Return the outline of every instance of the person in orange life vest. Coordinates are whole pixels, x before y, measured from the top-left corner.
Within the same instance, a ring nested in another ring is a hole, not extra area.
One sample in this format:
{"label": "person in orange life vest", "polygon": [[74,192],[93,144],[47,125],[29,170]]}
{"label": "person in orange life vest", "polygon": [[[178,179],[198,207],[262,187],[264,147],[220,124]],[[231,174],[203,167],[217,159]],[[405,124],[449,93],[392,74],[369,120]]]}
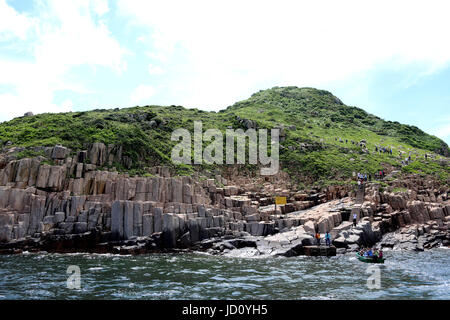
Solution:
{"label": "person in orange life vest", "polygon": [[315,239],[316,237],[317,245],[321,246],[320,245],[320,233],[318,232],[316,232]]}

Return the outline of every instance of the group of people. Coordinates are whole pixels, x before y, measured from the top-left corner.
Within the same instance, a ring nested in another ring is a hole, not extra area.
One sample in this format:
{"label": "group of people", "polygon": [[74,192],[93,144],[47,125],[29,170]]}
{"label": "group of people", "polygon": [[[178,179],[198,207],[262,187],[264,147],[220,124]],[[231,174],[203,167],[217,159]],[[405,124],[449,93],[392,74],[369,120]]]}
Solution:
{"label": "group of people", "polygon": [[[363,184],[368,181],[372,181],[372,176],[371,174],[367,174],[357,173],[358,186],[359,185]],[[380,171],[375,172],[374,176],[376,180],[384,178],[385,176],[386,175],[384,170],[380,170]]]}
{"label": "group of people", "polygon": [[358,173],[357,175],[358,181],[358,185],[363,184],[363,183],[369,181],[367,180],[371,180],[370,174],[369,173],[369,178],[367,174]]}
{"label": "group of people", "polygon": [[[329,232],[327,231],[324,238],[327,246],[331,246],[331,236]],[[321,244],[321,237],[319,232],[316,232],[315,237],[317,245],[320,246]]]}
{"label": "group of people", "polygon": [[[350,141],[352,144],[353,145],[359,145],[361,147],[366,147],[366,141],[364,140],[362,140],[359,142],[351,140]],[[349,141],[348,139],[345,139],[345,140],[339,137],[340,138],[336,137],[335,136],[335,141],[339,141],[340,143],[344,143],[344,141],[347,145]]]}
{"label": "group of people", "polygon": [[[340,138],[339,138],[339,142],[344,143],[344,140]],[[345,143],[348,143],[348,139],[345,139]],[[338,141],[338,138],[336,137],[335,136],[335,141]]]}
{"label": "group of people", "polygon": [[375,174],[375,177],[376,179],[380,179],[385,177],[385,173],[384,170],[379,170],[381,171],[377,171]]}
{"label": "group of people", "polygon": [[[380,153],[388,154],[392,155],[393,154],[392,147],[387,147],[379,145],[375,145],[375,152]],[[411,151],[406,159],[402,159],[402,153],[404,153],[403,151],[399,151],[399,158],[403,160],[402,161],[402,165],[408,165],[411,161]],[[365,148],[366,146],[365,140],[361,140],[360,142],[356,142],[352,140],[350,142],[354,145],[358,145]],[[345,141],[346,145],[349,142],[348,139],[343,139],[339,137],[335,137],[335,141],[340,141],[338,142],[344,143]],[[425,160],[428,160],[428,154],[425,154]]]}
{"label": "group of people", "polygon": [[369,249],[362,249],[359,251],[359,255],[367,258],[371,258],[375,260],[381,259],[383,258],[383,254],[382,250],[374,249],[374,250],[371,248],[367,248]]}
{"label": "group of people", "polygon": [[375,146],[375,151],[381,154],[382,153],[390,153],[388,154],[392,155],[392,148],[387,149],[389,148],[382,146]]}

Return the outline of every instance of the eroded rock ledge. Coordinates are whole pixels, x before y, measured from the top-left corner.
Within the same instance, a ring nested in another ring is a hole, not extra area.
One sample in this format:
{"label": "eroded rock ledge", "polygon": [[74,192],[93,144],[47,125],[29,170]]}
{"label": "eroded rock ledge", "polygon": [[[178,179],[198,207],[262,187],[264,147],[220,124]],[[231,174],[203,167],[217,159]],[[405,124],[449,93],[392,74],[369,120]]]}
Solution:
{"label": "eroded rock ledge", "polygon": [[[448,186],[414,176],[397,177],[394,171],[386,182],[390,185],[384,191],[378,184],[368,184],[363,197],[358,199],[353,186],[345,185],[305,191],[275,189],[255,191],[255,187],[230,185],[221,175],[209,180],[198,177],[171,177],[169,169],[161,167],[151,168],[149,177],[132,178],[113,169],[103,170],[104,166],[129,161],[122,157],[120,148],[97,143],[89,146],[84,151],[74,152],[62,146],[45,149],[45,156],[17,160],[9,153],[0,155],[0,253],[42,250],[60,252],[84,251],[90,252],[137,253],[184,249],[201,250],[224,254],[239,255],[239,250],[261,256],[279,255],[288,256],[302,254],[302,247],[311,243],[313,233],[330,231],[335,245],[341,252],[375,244],[388,248],[422,250],[436,246],[449,244],[450,203]],[[274,193],[288,198],[288,205],[274,207],[272,197]],[[358,227],[352,228],[350,221],[354,212],[358,215]]]}

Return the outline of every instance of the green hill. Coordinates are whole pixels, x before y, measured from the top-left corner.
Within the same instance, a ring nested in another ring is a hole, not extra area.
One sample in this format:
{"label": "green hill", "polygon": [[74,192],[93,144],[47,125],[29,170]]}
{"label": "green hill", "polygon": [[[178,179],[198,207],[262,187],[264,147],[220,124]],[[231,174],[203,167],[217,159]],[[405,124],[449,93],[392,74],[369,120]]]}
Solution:
{"label": "green hill", "polygon": [[[38,115],[18,118],[0,124],[0,143],[5,147],[27,147],[17,157],[27,157],[35,155],[30,147],[61,144],[75,150],[81,150],[88,143],[99,142],[123,146],[124,154],[134,161],[129,169],[117,164],[116,168],[136,174],[145,174],[144,167],[162,164],[171,166],[170,155],[174,142],[169,141],[174,128],[185,128],[192,131],[194,121],[203,120],[203,129],[214,128],[224,130],[228,127],[247,129],[250,120],[260,128],[283,127],[286,138],[281,142],[280,157],[282,168],[290,173],[293,179],[306,183],[316,182],[325,184],[347,179],[356,171],[372,173],[383,168],[396,168],[408,172],[434,175],[441,180],[449,180],[450,170],[446,157],[450,152],[448,145],[441,140],[424,132],[416,127],[383,120],[358,108],[347,106],[329,92],[312,88],[276,87],[253,94],[249,99],[239,102],[219,112],[209,112],[177,106],[150,106],[118,109]],[[183,165],[174,168],[181,174],[192,173],[197,167]],[[377,145],[392,149],[393,154],[374,152]],[[403,167],[401,161],[411,153],[412,161]],[[363,149],[358,143],[364,139],[367,150]],[[425,161],[425,153],[433,156]]]}

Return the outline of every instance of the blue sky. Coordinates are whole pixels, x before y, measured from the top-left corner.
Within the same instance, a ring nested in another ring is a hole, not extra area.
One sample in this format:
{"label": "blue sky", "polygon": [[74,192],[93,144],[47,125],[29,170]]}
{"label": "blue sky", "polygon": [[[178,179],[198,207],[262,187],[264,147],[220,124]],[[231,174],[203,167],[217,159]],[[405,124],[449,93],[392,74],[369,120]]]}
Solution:
{"label": "blue sky", "polygon": [[308,86],[329,90],[347,104],[360,107],[385,119],[414,125],[450,143],[450,42],[446,41],[450,30],[450,5],[444,1],[417,2],[413,1],[379,1],[370,5],[359,1],[234,1],[197,1],[79,0],[0,0],[0,121],[8,120],[30,111],[35,113],[83,110],[153,104],[164,105],[180,105],[208,110],[219,110],[248,97],[256,91],[276,86]]}

